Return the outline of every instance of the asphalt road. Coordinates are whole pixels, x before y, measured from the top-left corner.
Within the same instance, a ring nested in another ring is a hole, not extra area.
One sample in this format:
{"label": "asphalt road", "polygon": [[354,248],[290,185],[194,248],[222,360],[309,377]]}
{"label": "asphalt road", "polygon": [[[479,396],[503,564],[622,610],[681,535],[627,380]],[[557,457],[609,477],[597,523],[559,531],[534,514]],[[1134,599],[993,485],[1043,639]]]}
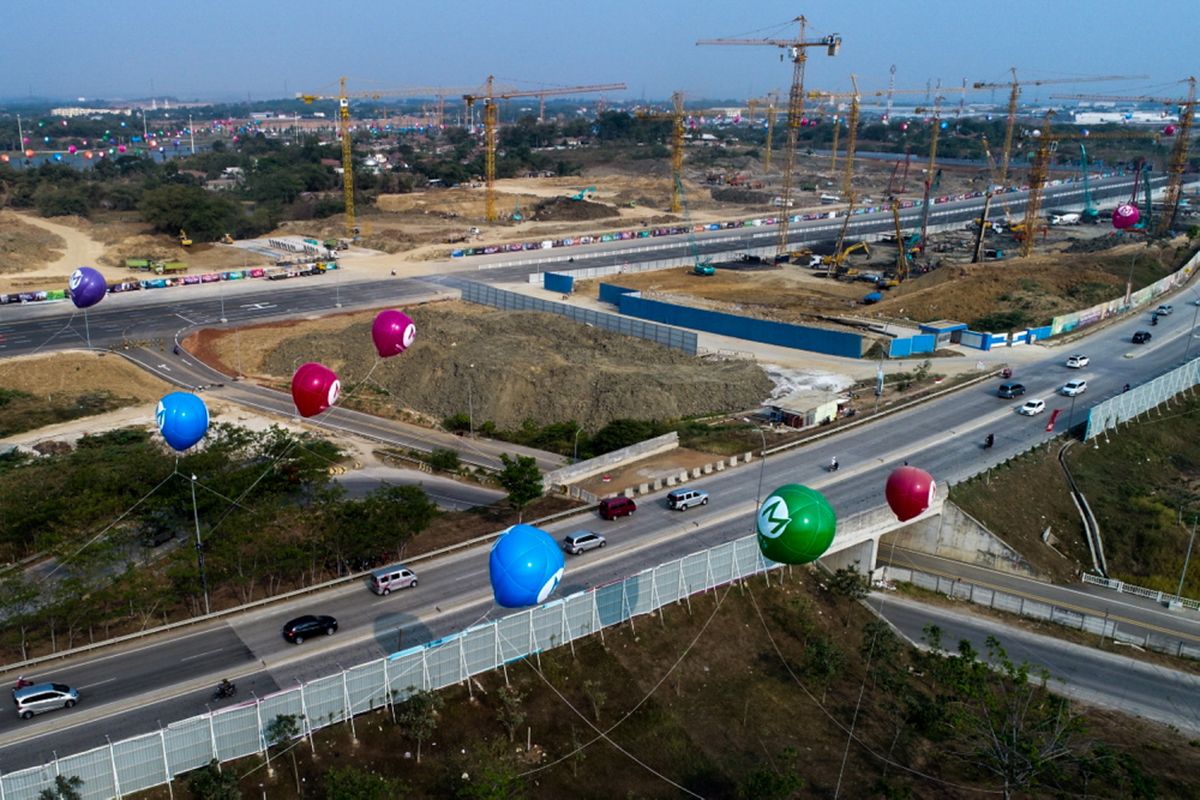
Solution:
{"label": "asphalt road", "polygon": [[1155,720],[1194,734],[1200,731],[1200,676],[1164,668],[1123,656],[1032,633],[954,609],[919,604],[905,598],[875,593],[868,602],[907,637],[922,644],[925,625],[935,624],[942,630],[942,647],[953,652],[960,640],[968,640],[977,651],[986,656],[986,640],[989,635],[997,637],[1011,659],[1045,668],[1052,677],[1051,687],[1083,703],[1105,707]]}
{"label": "asphalt road", "polygon": [[[8,771],[45,760],[52,752],[71,753],[143,731],[202,711],[216,681],[226,676],[236,679],[244,697],[319,676],[395,650],[401,630],[405,647],[429,641],[500,612],[492,607],[486,571],[486,545],[433,562],[413,564],[421,576],[420,588],[379,599],[357,584],[156,640],[153,644],[81,658],[32,671],[30,677],[63,681],[80,688],[84,698],[79,707],[24,723],[0,715],[0,769]],[[905,459],[932,471],[940,480],[958,480],[1050,436],[1044,431],[1045,417],[1025,418],[1013,413],[1020,402],[996,399],[996,382],[991,380],[740,468],[711,476],[701,484],[714,496],[711,505],[680,514],[665,510],[660,495],[642,499],[637,515],[607,524],[592,515],[548,527],[556,535],[587,526],[610,534],[609,547],[570,559],[561,594],[608,582],[644,568],[749,533],[758,497],[781,482],[799,482],[824,491],[842,517],[880,505],[885,476]],[[1158,325],[1151,345],[1130,346],[1128,336],[1146,320],[1125,320],[1102,329],[1072,348],[1090,354],[1093,366],[1083,371],[1065,369],[1065,353],[1048,351],[1044,358],[1023,366],[1017,378],[1030,387],[1029,397],[1048,396],[1068,378],[1086,377],[1091,388],[1076,400],[1074,414],[1083,414],[1093,400],[1116,392],[1124,382],[1140,383],[1180,362],[1193,315],[1178,312]],[[114,309],[142,315],[132,329],[117,316],[107,322],[106,336],[174,330],[171,326],[199,324],[188,303],[211,306],[212,299],[149,306],[113,304]],[[289,647],[278,634],[283,621],[304,612],[333,613],[342,629],[332,638]],[[71,328],[52,315],[37,314],[18,323],[25,334],[50,333],[39,345],[30,340],[24,347],[45,349],[69,340]],[[279,293],[291,312],[320,295],[328,307],[328,294],[307,286]],[[271,310],[242,301],[247,320]],[[986,432],[996,432],[997,447],[985,451],[979,446]],[[827,474],[823,467],[836,454],[843,468]],[[361,303],[394,302],[375,294]],[[6,321],[6,346],[12,346],[11,322]]]}

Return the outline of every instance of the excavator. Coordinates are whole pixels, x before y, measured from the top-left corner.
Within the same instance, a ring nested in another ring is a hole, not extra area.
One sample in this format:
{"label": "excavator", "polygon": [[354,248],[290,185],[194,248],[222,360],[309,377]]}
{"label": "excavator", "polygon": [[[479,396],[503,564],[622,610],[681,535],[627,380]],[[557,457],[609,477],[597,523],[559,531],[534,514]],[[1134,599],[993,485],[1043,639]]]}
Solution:
{"label": "excavator", "polygon": [[596,187],[592,186],[589,186],[570,196],[569,199],[577,201],[581,201],[589,199],[596,194]]}
{"label": "excavator", "polygon": [[186,247],[192,245],[193,243],[192,239],[188,237],[185,231],[181,229],[179,233],[179,237],[180,245]]}
{"label": "excavator", "polygon": [[834,268],[831,276],[837,279],[853,279],[857,277],[858,269],[846,266],[846,261],[850,255],[860,250],[869,258],[870,250],[866,241],[860,241],[842,248],[826,259],[826,263]]}

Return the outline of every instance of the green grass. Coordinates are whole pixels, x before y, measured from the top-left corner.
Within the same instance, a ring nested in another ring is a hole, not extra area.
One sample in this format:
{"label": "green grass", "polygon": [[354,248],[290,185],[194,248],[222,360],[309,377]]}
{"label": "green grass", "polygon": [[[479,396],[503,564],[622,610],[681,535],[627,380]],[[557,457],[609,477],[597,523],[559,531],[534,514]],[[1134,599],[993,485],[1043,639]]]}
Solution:
{"label": "green grass", "polygon": [[103,413],[135,403],[132,399],[118,397],[107,391],[87,392],[72,396],[57,395],[52,399],[44,399],[22,391],[0,388],[0,436],[7,436],[40,428],[49,425]]}

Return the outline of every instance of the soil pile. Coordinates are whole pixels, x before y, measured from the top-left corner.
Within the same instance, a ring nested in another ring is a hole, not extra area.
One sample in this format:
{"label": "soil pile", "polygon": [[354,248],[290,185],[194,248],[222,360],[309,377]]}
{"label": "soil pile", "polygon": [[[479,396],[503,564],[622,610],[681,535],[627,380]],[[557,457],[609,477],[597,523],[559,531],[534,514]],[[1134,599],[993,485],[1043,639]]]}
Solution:
{"label": "soil pile", "polygon": [[617,209],[612,206],[592,201],[576,200],[559,196],[542,202],[537,205],[530,215],[531,220],[543,222],[573,221],[611,218],[619,216]]}
{"label": "soil pile", "polygon": [[0,212],[0,273],[14,273],[38,268],[57,257],[65,248],[65,243],[62,238],[51,232],[24,222],[16,214]]}
{"label": "soil pile", "polygon": [[527,419],[539,424],[576,420],[592,431],[618,418],[678,418],[758,407],[774,386],[763,370],[752,362],[732,361],[710,363],[652,343],[573,323],[551,314],[497,312],[456,303],[425,306],[409,310],[419,330],[415,345],[402,355],[381,361],[370,346],[370,316],[364,316],[340,330],[285,339],[264,354],[263,369],[285,381],[299,363],[316,360],[329,366],[341,376],[345,392],[364,397],[385,393],[388,402],[438,420],[456,414],[469,414],[477,427],[489,419],[502,429],[519,428]]}

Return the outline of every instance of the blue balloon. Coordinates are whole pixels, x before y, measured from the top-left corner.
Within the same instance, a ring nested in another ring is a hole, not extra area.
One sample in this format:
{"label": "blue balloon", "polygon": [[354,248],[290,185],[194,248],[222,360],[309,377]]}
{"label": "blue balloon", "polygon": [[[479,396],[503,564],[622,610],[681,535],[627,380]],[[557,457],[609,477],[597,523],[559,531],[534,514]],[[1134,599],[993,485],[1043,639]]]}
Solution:
{"label": "blue balloon", "polygon": [[107,292],[107,285],[103,276],[94,268],[83,266],[73,271],[69,279],[68,293],[76,307],[82,309],[96,304],[102,300]]}
{"label": "blue balloon", "polygon": [[179,392],[174,392],[161,397],[156,410],[156,421],[159,431],[170,446],[177,451],[185,451],[194,445],[204,437],[209,425],[209,417],[207,408],[203,400],[194,394]]}
{"label": "blue balloon", "polygon": [[489,573],[496,603],[502,607],[516,608],[542,603],[557,586],[564,574],[564,555],[555,540],[542,530],[527,524],[518,524],[509,528],[494,544],[490,554]]}

